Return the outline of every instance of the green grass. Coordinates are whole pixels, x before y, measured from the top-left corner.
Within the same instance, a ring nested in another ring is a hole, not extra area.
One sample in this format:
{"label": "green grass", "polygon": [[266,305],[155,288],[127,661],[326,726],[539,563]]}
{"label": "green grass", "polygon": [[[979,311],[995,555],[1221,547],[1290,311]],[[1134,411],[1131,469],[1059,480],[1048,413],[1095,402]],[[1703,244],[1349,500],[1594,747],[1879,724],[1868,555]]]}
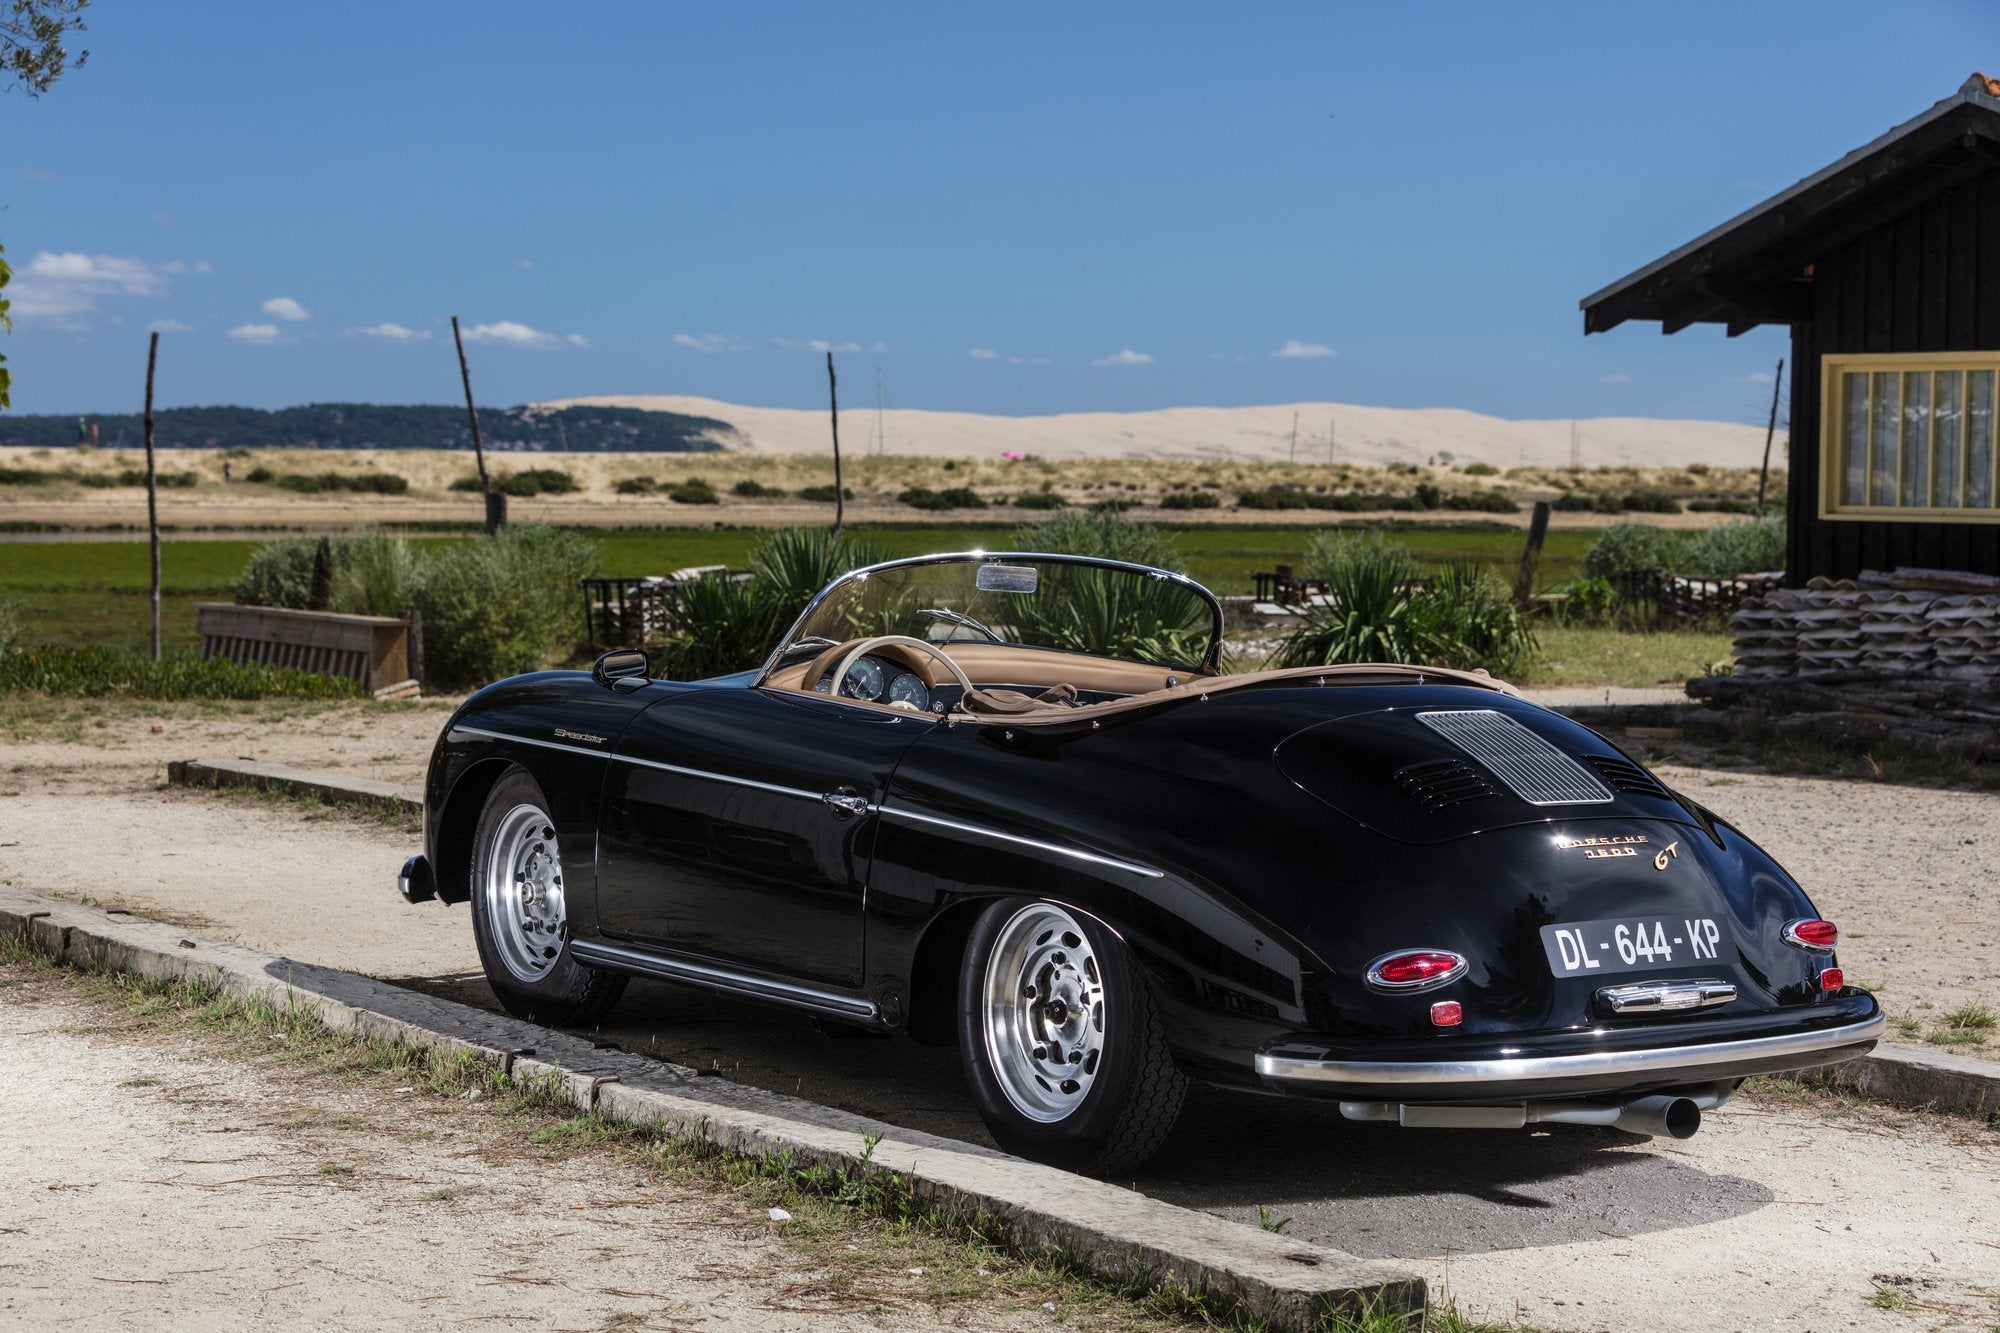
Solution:
{"label": "green grass", "polygon": [[1535,630],[1539,646],[1536,662],[1514,683],[1539,687],[1580,686],[1680,687],[1691,677],[1709,674],[1709,665],[1730,658],[1730,639],[1726,633],[1694,630],[1636,633],[1605,627],[1569,627],[1540,624]]}
{"label": "green grass", "polygon": [[[30,640],[136,649],[148,644],[150,568],[146,542],[85,541],[0,543],[0,596],[19,603]],[[1193,576],[1220,594],[1248,593],[1255,573],[1283,564],[1298,567],[1315,529],[1310,526],[1166,525]],[[586,530],[605,574],[638,576],[718,563],[741,569],[767,529]],[[166,647],[198,647],[193,602],[226,599],[258,540],[168,540],[162,542],[162,628]],[[1526,537],[1521,530],[1478,524],[1374,523],[1333,525],[1382,531],[1406,546],[1426,566],[1467,559],[1493,564],[1510,581]],[[1011,515],[986,525],[877,524],[851,527],[849,531],[894,557],[1009,545],[1017,518]],[[1544,586],[1573,577],[1594,532],[1559,529],[1549,534],[1539,580]],[[465,536],[411,536],[412,543],[433,549]]]}

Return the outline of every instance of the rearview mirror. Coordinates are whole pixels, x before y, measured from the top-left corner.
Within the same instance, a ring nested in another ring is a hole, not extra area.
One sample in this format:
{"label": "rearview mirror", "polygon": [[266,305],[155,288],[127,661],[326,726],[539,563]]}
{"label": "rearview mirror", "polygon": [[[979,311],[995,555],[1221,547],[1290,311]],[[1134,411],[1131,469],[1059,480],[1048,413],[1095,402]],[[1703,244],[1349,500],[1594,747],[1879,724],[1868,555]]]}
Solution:
{"label": "rearview mirror", "polygon": [[1034,593],[1038,587],[1039,570],[1031,566],[1009,566],[997,564],[987,564],[979,567],[976,576],[976,587],[981,591],[1017,593]]}
{"label": "rearview mirror", "polygon": [[602,686],[622,692],[631,691],[649,682],[649,662],[643,650],[631,648],[619,648],[608,651],[597,658],[592,669],[593,678]]}

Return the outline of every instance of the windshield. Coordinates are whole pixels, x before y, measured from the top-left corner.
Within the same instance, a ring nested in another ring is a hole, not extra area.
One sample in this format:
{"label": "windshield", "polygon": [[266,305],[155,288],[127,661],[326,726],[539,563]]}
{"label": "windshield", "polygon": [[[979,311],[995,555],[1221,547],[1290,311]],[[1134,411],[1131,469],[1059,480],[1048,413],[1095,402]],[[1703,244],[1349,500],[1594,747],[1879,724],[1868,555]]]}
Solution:
{"label": "windshield", "polygon": [[773,665],[804,652],[881,634],[903,634],[938,644],[999,643],[1102,656],[1172,667],[1213,670],[1221,619],[1219,605],[1207,590],[1183,576],[1123,563],[1047,555],[969,554],[891,563],[855,572],[831,587],[805,614],[773,659]]}

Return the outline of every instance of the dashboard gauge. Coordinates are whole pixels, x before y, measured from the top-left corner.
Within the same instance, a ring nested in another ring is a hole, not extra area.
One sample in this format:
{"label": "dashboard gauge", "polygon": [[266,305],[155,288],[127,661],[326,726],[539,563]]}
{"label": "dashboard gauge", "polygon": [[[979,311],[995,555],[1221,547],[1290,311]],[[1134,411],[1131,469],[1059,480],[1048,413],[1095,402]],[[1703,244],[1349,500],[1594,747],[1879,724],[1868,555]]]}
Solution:
{"label": "dashboard gauge", "polygon": [[817,693],[828,695],[832,694],[832,681],[830,672],[822,677],[812,685],[812,690]]}
{"label": "dashboard gauge", "polygon": [[887,696],[890,703],[909,704],[921,712],[929,707],[929,690],[921,678],[911,672],[897,675],[890,683]]}
{"label": "dashboard gauge", "polygon": [[857,660],[849,670],[842,683],[841,693],[866,701],[874,701],[881,698],[885,682],[881,666],[871,659],[864,657]]}

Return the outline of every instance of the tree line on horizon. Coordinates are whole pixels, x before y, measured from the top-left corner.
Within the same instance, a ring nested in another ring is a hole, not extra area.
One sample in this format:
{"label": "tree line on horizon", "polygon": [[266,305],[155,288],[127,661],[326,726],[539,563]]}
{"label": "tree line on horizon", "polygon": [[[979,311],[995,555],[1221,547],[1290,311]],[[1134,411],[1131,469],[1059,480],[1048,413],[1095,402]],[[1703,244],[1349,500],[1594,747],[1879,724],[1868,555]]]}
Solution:
{"label": "tree line on horizon", "polygon": [[[155,440],[162,448],[470,449],[473,441],[463,406],[329,403],[270,410],[231,406],[170,408],[155,412]],[[719,419],[659,411],[581,406],[550,410],[520,406],[480,410],[482,443],[488,450],[530,452],[710,452],[722,447],[709,436],[734,429]],[[142,447],[144,438],[140,415],[136,414],[0,415],[0,446],[56,448],[89,443],[92,423],[100,447]]]}

